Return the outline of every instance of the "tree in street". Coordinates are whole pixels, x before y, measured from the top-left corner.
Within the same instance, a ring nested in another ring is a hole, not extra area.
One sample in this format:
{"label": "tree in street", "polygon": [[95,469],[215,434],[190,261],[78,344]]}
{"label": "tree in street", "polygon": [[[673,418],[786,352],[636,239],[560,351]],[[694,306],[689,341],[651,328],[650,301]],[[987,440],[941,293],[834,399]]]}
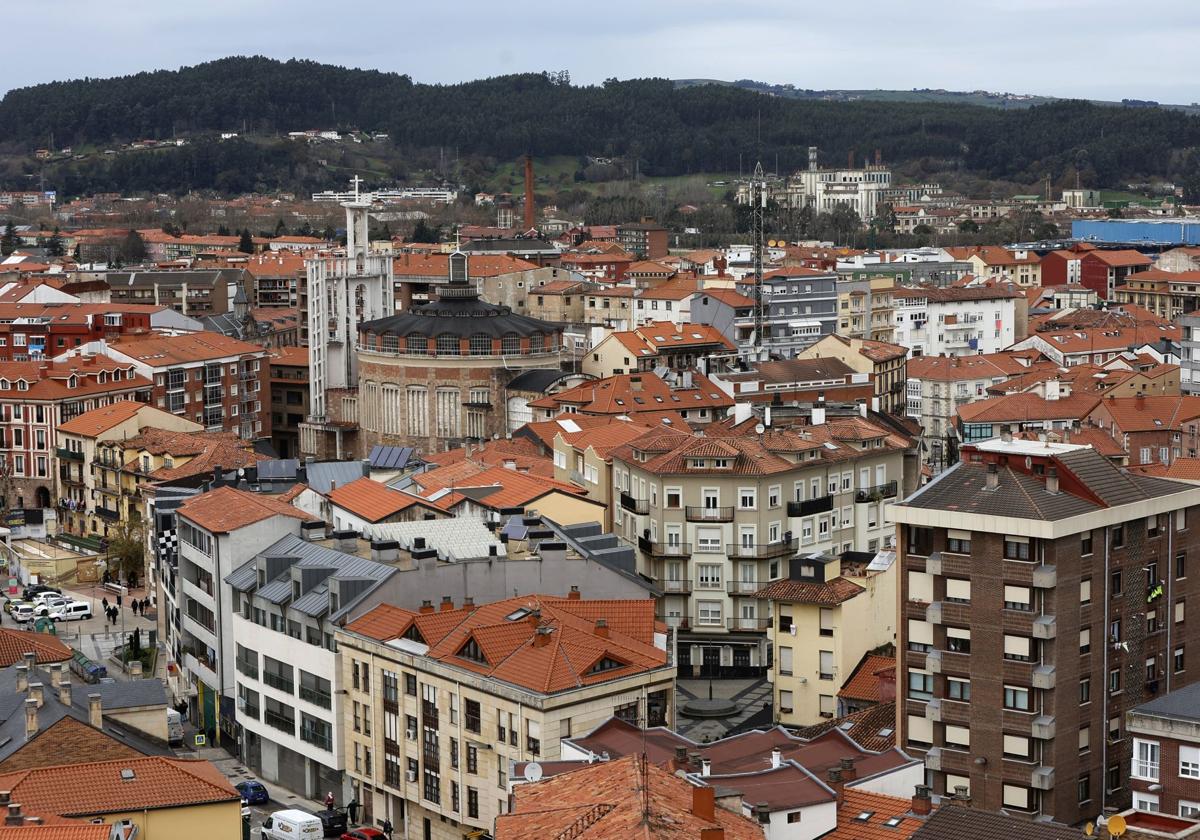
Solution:
{"label": "tree in street", "polygon": [[254,245],[249,229],[243,229],[240,235],[238,247],[238,251],[243,253],[250,254],[254,253]]}

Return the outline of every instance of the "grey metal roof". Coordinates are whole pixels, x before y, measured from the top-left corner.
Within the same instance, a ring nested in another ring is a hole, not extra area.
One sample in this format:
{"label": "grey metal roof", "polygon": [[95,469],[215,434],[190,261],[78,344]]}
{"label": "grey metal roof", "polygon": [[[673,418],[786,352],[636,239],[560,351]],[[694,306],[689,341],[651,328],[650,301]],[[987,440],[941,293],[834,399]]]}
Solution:
{"label": "grey metal roof", "polygon": [[334,481],[340,487],[350,483],[367,474],[363,461],[331,461],[329,462],[316,462],[307,465],[306,469],[308,486],[321,495],[327,495]]}
{"label": "grey metal roof", "polygon": [[278,459],[276,460],[261,461],[256,465],[258,478],[262,480],[295,480],[300,462],[296,459]]}
{"label": "grey metal roof", "polygon": [[986,488],[986,465],[960,462],[900,504],[907,507],[1042,520],[1057,520],[1099,510],[1099,506],[1089,501],[1066,492],[1055,494],[1047,492],[1043,482],[1003,466],[999,470],[998,488],[991,490]]}
{"label": "grey metal roof", "polygon": [[243,322],[232,313],[217,313],[217,314],[201,316],[199,319],[204,326],[205,330],[218,333],[228,337],[243,338]]}
{"label": "grey metal roof", "polygon": [[506,386],[508,390],[530,391],[540,393],[545,393],[546,389],[553,384],[568,376],[578,375],[556,369],[529,369],[519,374]]}
{"label": "grey metal roof", "polygon": [[389,446],[383,445],[375,445],[370,452],[368,460],[372,468],[381,469],[401,469],[405,468],[416,450],[412,447]]}
{"label": "grey metal roof", "polygon": [[[332,620],[350,608],[377,585],[399,570],[395,567],[311,543],[292,534],[281,539],[261,552],[259,556],[283,559],[282,571],[254,593],[274,603],[283,603],[291,597],[291,569],[297,566],[317,570],[328,570],[321,580],[288,605],[291,609],[306,615],[324,616],[328,609],[329,580],[335,579],[348,581],[370,581],[368,585],[357,588],[355,597],[342,599],[338,612],[327,617]],[[257,575],[257,556],[226,576],[225,581],[238,590],[246,592],[256,589]]]}
{"label": "grey metal roof", "polygon": [[1138,706],[1131,710],[1133,714],[1141,714],[1159,717],[1180,719],[1194,721],[1200,721],[1200,683],[1194,683],[1187,686],[1170,692]]}
{"label": "grey metal roof", "polygon": [[85,693],[100,693],[102,700],[102,709],[120,709],[146,706],[165,705],[167,701],[166,689],[162,682],[156,679],[140,679],[101,684],[89,687]]}

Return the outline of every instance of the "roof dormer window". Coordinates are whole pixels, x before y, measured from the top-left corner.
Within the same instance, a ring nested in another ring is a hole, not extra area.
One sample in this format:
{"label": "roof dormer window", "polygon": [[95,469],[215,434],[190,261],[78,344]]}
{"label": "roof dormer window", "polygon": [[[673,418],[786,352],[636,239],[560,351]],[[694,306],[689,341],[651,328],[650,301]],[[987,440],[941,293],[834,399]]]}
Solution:
{"label": "roof dormer window", "polygon": [[78,387],[78,378],[73,374],[68,377],[67,384],[67,388],[72,389]]}
{"label": "roof dormer window", "polygon": [[29,383],[23,379],[18,379],[17,382],[17,390],[22,391],[27,391],[29,388]]}
{"label": "roof dormer window", "polygon": [[483,664],[487,664],[487,660],[475,638],[470,636],[458,651],[457,656],[468,660]]}

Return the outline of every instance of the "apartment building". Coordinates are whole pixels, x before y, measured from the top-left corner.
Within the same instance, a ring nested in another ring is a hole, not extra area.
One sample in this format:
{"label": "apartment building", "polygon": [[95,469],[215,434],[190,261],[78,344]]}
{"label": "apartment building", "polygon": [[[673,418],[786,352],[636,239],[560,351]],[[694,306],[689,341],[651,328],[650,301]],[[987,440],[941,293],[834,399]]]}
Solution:
{"label": "apartment building", "polygon": [[271,419],[271,442],[280,457],[286,459],[300,457],[299,438],[299,426],[309,414],[309,355],[307,347],[282,347],[272,351],[269,360],[269,376]]}
{"label": "apartment building", "polygon": [[269,391],[270,351],[250,343],[208,332],[173,336],[156,335],[113,343],[103,340],[90,343],[58,359],[63,360],[93,354],[134,365],[136,373],[153,381],[152,400],[154,405],[170,413],[193,419],[207,430],[234,432],[244,439],[251,440],[270,436],[271,411],[262,406]]}
{"label": "apartment building", "polygon": [[668,662],[665,633],[655,620],[653,600],[606,601],[578,599],[532,595],[436,611],[430,605],[417,612],[383,604],[350,621],[334,638],[342,660],[341,684],[345,687],[347,773],[367,823],[389,819],[398,833],[435,840],[457,840],[473,832],[490,832],[497,816],[506,813],[510,762],[553,761],[560,756],[560,739],[591,730],[614,715],[643,726],[671,725],[674,713],[674,669]]}
{"label": "apartment building", "polygon": [[570,482],[582,487],[588,498],[604,504],[603,531],[612,531],[614,505],[612,471],[612,450],[643,435],[652,429],[651,425],[615,418],[603,418],[604,424],[586,424],[582,426],[569,416],[564,416],[555,421],[550,421],[559,427],[552,441],[554,476],[559,482]]}
{"label": "apartment building", "polygon": [[650,221],[618,225],[616,230],[617,242],[623,250],[643,260],[655,260],[668,255],[668,234],[666,228]]}
{"label": "apartment building", "polygon": [[964,447],[961,462],[891,509],[900,550],[898,664],[898,745],[911,755],[923,757],[936,795],[947,795],[963,787],[973,806],[986,810],[1004,809],[1074,824],[1131,802],[1129,767],[1134,755],[1124,715],[1154,696],[1193,682],[1182,653],[1200,643],[1200,631],[1185,620],[1185,608],[1200,586],[1187,569],[1199,547],[1200,487],[1121,471],[1090,447],[1001,439]]}
{"label": "apartment building", "polygon": [[613,450],[614,533],[639,548],[639,571],[655,580],[664,593],[659,614],[676,629],[681,672],[704,676],[745,676],[765,673],[768,662],[766,639],[769,606],[759,590],[789,574],[789,563],[800,554],[859,550],[873,553],[890,546],[894,534],[886,521],[886,503],[902,491],[904,457],[912,442],[861,417],[824,419],[821,409],[813,409],[812,425],[790,431],[768,430],[761,435],[713,428],[708,436],[697,436],[662,427]]}
{"label": "apartment building", "polygon": [[714,356],[732,355],[736,348],[716,329],[706,325],[690,324],[678,325],[669,321],[653,321],[630,330],[613,332],[599,341],[583,359],[582,372],[596,378],[643,371],[648,372],[661,366],[675,370],[687,370],[693,368]]}
{"label": "apartment building", "polygon": [[[1190,820],[1200,820],[1200,683],[1194,683],[1174,690],[1166,690],[1159,696],[1133,708],[1127,714],[1127,730],[1133,740],[1132,761],[1129,772],[1134,809],[1176,816]],[[1185,650],[1181,647],[1172,652],[1172,672],[1179,673],[1185,670]]]}
{"label": "apartment building", "polygon": [[1010,249],[999,246],[965,246],[945,249],[951,258],[971,263],[976,277],[1008,280],[1023,288],[1042,286],[1041,257],[1035,252],[1024,249]]}
{"label": "apartment building", "polygon": [[[764,325],[761,346],[774,357],[792,358],[822,338],[837,331],[839,311],[837,274],[833,272],[802,267],[786,267],[767,272],[763,278],[762,291],[764,315]],[[736,292],[752,300],[755,295],[752,278],[747,277],[736,284]],[[754,318],[752,312],[748,322],[736,325],[753,328]]]}
{"label": "apartment building", "polygon": [[285,536],[300,534],[302,524],[315,519],[287,502],[230,487],[222,487],[189,498],[175,510],[178,534],[178,549],[161,571],[159,607],[164,616],[160,622],[168,657],[177,667],[168,671],[168,686],[175,698],[188,698],[190,722],[217,744],[236,744],[237,730],[233,588],[226,578],[248,559]]}
{"label": "apartment building", "polygon": [[772,686],[775,722],[790,726],[806,726],[837,716],[839,691],[853,676],[856,666],[869,651],[892,643],[895,639],[897,576],[894,551],[875,554],[844,554],[841,558],[814,553],[791,559],[788,577],[768,583],[757,595],[770,603],[771,620],[768,626],[768,641],[774,652],[768,673]]}
{"label": "apartment building", "polygon": [[132,400],[122,400],[85,412],[58,426],[58,448],[56,452],[59,464],[57,488],[60,511],[60,527],[64,532],[81,537],[103,537],[123,517],[119,500],[123,495],[119,472],[126,462],[113,454],[107,443],[119,444],[126,439],[135,437],[148,427],[180,432],[199,431],[201,426],[184,418],[169,414],[148,404]]}
{"label": "apartment building", "polygon": [[839,316],[837,334],[850,338],[862,338],[886,342],[893,341],[895,329],[893,310],[893,293],[896,289],[894,276],[880,276],[857,280],[841,279],[838,285],[838,312]]}
{"label": "apartment building", "polygon": [[1096,404],[1086,418],[1086,423],[1104,430],[1127,452],[1126,464],[1130,466],[1169,465],[1181,457],[1195,458],[1200,448],[1200,395],[1179,396],[1149,395],[1140,392],[1134,396],[1107,396]]}
{"label": "apartment building", "polygon": [[916,287],[896,290],[893,295],[895,302],[895,342],[910,348],[912,356],[957,356],[996,353],[1025,338],[1028,331],[1027,300],[1023,294],[1008,283],[961,287]]}
{"label": "apartment building", "polygon": [[834,334],[825,337],[796,355],[801,359],[839,359],[856,372],[870,374],[874,385],[873,409],[886,413],[903,414],[905,402],[907,346],[863,339],[853,339]]}
{"label": "apartment building", "polygon": [[239,290],[254,290],[253,278],[241,269],[212,269],[199,271],[145,270],[105,273],[105,279],[111,288],[111,301],[115,304],[152,304],[169,307],[178,312],[195,317],[232,312],[235,294]]}
{"label": "apartment building", "polygon": [[81,303],[77,302],[13,303],[0,303],[0,361],[39,361],[62,354],[91,341],[107,338],[111,340],[142,335],[154,329],[177,331],[197,331],[204,328],[201,322],[164,306],[117,303]]}

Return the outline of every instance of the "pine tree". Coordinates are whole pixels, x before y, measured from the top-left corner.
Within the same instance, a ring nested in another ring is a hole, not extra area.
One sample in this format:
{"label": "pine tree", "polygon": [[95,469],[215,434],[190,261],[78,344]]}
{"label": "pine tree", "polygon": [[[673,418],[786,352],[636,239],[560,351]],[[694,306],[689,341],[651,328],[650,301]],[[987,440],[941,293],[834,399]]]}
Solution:
{"label": "pine tree", "polygon": [[55,226],[53,233],[47,243],[47,252],[50,256],[59,257],[64,256],[65,252],[64,242],[59,230],[58,226]]}
{"label": "pine tree", "polygon": [[240,235],[238,250],[243,253],[250,254],[254,253],[254,246],[251,234],[248,229],[243,229]]}
{"label": "pine tree", "polygon": [[20,242],[13,222],[10,218],[6,225],[3,234],[0,238],[0,255],[7,256],[13,253],[19,246]]}
{"label": "pine tree", "polygon": [[130,230],[126,237],[123,241],[120,250],[119,259],[124,264],[138,263],[144,260],[147,254],[145,244],[141,235],[135,230]]}

